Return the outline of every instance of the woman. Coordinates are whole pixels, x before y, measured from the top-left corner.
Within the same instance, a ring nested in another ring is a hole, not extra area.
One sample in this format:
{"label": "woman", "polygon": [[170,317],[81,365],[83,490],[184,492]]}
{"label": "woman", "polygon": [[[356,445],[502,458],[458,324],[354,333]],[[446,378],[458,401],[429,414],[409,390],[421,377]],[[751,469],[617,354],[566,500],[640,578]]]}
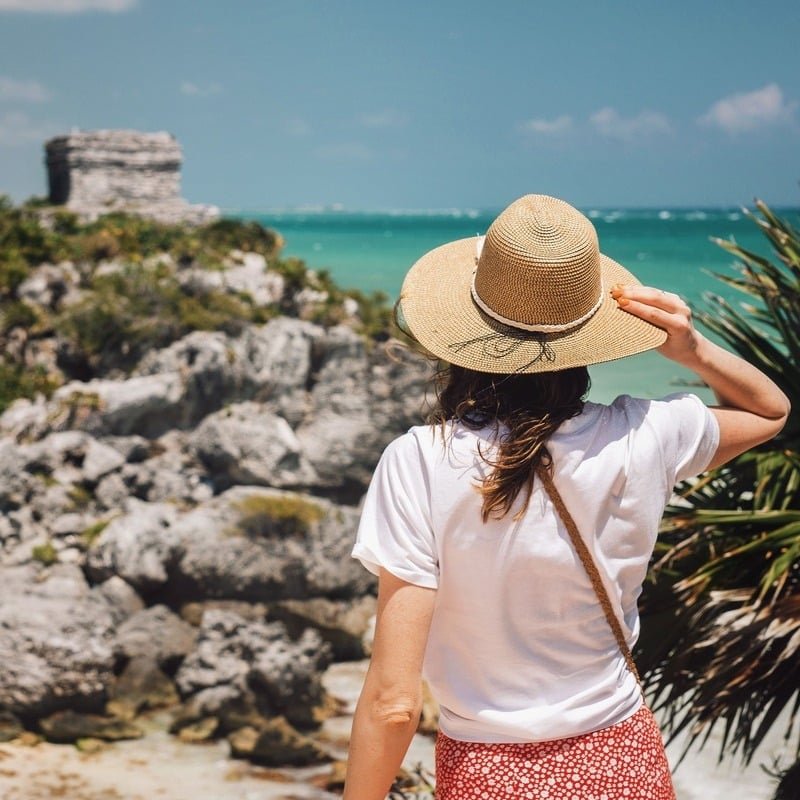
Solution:
{"label": "woman", "polygon": [[[788,400],[773,382],[755,368],[704,338],[693,328],[688,307],[678,296],[641,286],[628,271],[600,253],[592,223],[568,204],[548,196],[530,195],[517,200],[494,221],[485,237],[452,242],[428,253],[410,269],[400,294],[399,314],[413,338],[446,365],[431,425],[415,427],[386,447],[369,488],[353,555],[379,576],[378,613],[372,659],[354,718],[344,800],[384,800],[419,721],[423,673],[441,707],[436,747],[437,800],[512,798],[669,800],[675,798],[661,736],[644,700],[630,653],[639,632],[637,602],[662,513],[675,483],[721,464],[779,433],[789,412]],[[589,385],[587,366],[652,349],[695,372],[714,391],[719,405],[708,408],[693,394],[676,394],[655,402],[622,396],[608,406],[583,401]]]}

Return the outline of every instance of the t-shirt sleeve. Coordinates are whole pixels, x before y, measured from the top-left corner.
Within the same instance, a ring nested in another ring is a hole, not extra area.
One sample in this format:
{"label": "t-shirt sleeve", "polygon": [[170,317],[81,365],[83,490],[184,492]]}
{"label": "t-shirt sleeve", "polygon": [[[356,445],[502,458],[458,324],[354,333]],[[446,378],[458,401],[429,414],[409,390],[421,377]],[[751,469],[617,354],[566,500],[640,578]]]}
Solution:
{"label": "t-shirt sleeve", "polygon": [[439,566],[430,513],[430,491],[427,474],[417,439],[409,432],[394,441],[386,448],[374,472],[363,506],[355,544],[351,553],[371,572],[377,575],[381,566],[402,580],[424,587],[435,589],[438,585]]}
{"label": "t-shirt sleeve", "polygon": [[676,393],[656,401],[651,401],[647,416],[654,428],[661,445],[663,458],[668,480],[672,485],[697,475],[707,468],[719,445],[719,427],[716,417],[697,395],[690,393]]}

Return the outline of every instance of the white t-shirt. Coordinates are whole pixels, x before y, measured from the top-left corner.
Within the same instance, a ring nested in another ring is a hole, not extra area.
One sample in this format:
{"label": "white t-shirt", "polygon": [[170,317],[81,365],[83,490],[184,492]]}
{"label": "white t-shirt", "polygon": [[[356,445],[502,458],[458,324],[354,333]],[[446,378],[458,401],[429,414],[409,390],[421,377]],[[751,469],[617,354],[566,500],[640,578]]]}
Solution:
{"label": "white t-shirt", "polygon": [[[618,723],[638,710],[642,699],[635,679],[628,669],[586,573],[574,551],[565,528],[540,484],[536,482],[527,512],[518,522],[513,519],[517,504],[503,520],[480,521],[481,498],[474,486],[490,469],[477,451],[492,455],[493,427],[477,431],[452,422],[446,448],[439,428],[418,425],[389,444],[378,463],[364,503],[353,556],[376,575],[381,566],[405,581],[438,590],[422,671],[440,705],[440,729],[453,739],[486,742],[538,741],[580,735]],[[620,396],[610,406],[587,402],[581,414],[564,422],[548,441],[554,465],[554,481],[596,562],[631,648],[640,632],[637,603],[662,514],[675,483],[704,471],[718,446],[719,430],[715,417],[695,394],[676,394],[657,401]]]}

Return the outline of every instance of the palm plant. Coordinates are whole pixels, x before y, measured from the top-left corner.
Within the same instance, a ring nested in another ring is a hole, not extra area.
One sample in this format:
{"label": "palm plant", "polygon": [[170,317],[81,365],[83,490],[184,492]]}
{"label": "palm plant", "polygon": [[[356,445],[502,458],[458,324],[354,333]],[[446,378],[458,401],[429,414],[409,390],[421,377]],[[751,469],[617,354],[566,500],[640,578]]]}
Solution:
{"label": "palm plant", "polygon": [[[747,298],[736,306],[717,294],[706,295],[707,310],[697,311],[696,318],[731,348],[770,376],[789,395],[794,411],[780,436],[679,490],[681,500],[667,509],[643,606],[650,635],[640,643],[639,662],[656,706],[665,711],[667,735],[689,730],[689,742],[704,744],[714,725],[722,724],[722,753],[739,754],[747,763],[783,710],[789,711],[786,738],[795,744],[794,757],[800,756],[800,743],[795,718],[800,705],[800,232],[759,200],[754,211],[747,214],[768,238],[774,257],[770,260],[723,239],[714,241],[737,258],[734,274],[715,276]],[[787,787],[787,782],[798,781],[798,768],[786,772],[780,796],[800,797],[800,786]]]}

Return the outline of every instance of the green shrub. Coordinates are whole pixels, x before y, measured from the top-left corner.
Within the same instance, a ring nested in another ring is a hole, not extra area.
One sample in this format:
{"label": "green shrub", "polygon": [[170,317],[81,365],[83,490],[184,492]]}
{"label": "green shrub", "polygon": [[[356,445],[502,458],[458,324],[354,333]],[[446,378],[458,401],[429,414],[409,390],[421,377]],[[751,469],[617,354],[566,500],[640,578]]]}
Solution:
{"label": "green shrub", "polygon": [[234,507],[240,516],[232,532],[252,538],[272,537],[305,536],[313,524],[322,519],[325,513],[323,508],[315,502],[293,495],[278,495],[268,496],[253,494],[241,499]]}
{"label": "green shrub", "polygon": [[73,484],[66,492],[70,500],[74,510],[81,510],[87,508],[91,502],[93,496],[91,492],[83,486],[79,484]]}
{"label": "green shrub", "polygon": [[31,555],[34,560],[38,561],[45,566],[50,566],[58,561],[58,554],[54,546],[51,541],[47,541],[45,544],[33,546]]}
{"label": "green shrub", "polygon": [[13,300],[4,303],[0,301],[0,334],[4,334],[16,327],[22,327],[28,330],[36,326],[40,319],[39,315],[34,307],[23,301],[17,300]]}
{"label": "green shrub", "polygon": [[14,248],[0,250],[0,298],[4,295],[12,297],[16,295],[16,291],[18,287],[30,274],[30,268],[27,262],[18,249]]}
{"label": "green shrub", "polygon": [[90,549],[102,532],[107,526],[110,520],[100,520],[84,529],[79,535],[81,546],[86,550]]}
{"label": "green shrub", "polygon": [[54,321],[54,328],[92,363],[112,364],[126,369],[132,367],[148,349],[164,347],[193,330],[221,330],[234,335],[240,332],[245,324],[254,320],[254,306],[218,290],[200,290],[190,294],[183,289],[167,267],[146,268],[127,264],[120,272],[92,277],[90,289],[83,298],[60,313]]}
{"label": "green shrub", "polygon": [[49,398],[58,386],[58,382],[48,376],[45,368],[39,365],[31,368],[16,364],[8,364],[0,360],[0,413],[6,409],[13,401],[21,397],[32,398],[39,392]]}

